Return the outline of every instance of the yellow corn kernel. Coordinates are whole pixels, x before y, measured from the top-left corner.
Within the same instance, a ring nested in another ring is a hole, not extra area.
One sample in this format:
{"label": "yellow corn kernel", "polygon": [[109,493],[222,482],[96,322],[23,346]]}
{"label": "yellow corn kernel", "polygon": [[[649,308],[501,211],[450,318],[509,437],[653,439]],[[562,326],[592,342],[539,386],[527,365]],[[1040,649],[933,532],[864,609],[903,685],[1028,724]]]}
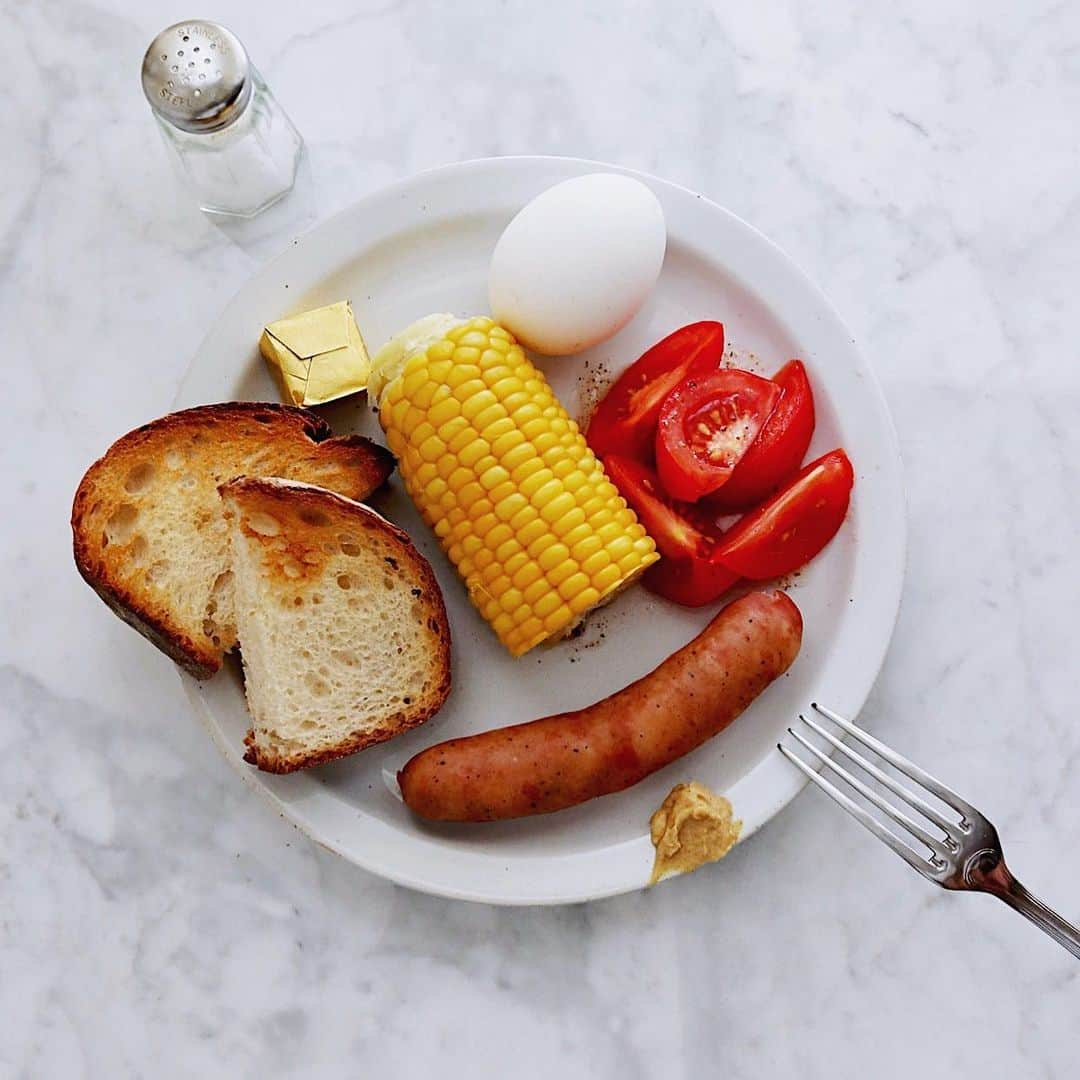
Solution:
{"label": "yellow corn kernel", "polygon": [[[495,447],[506,445],[501,442],[504,436],[517,433],[511,416],[505,414],[505,410],[499,405],[500,414],[495,421],[483,429],[483,435],[486,441],[491,445],[496,457],[501,457],[503,451]],[[479,416],[476,421],[479,423]]]}
{"label": "yellow corn kernel", "polygon": [[[513,376],[515,368],[512,362],[508,362],[508,356],[495,352],[488,363],[482,369],[482,376],[486,385],[491,387],[506,378]],[[480,360],[485,358],[483,353]]]}
{"label": "yellow corn kernel", "polygon": [[602,597],[621,583],[622,573],[618,565],[613,562],[603,569],[597,572],[593,580],[596,588],[600,591]]}
{"label": "yellow corn kernel", "polygon": [[459,419],[463,425],[447,442],[447,452],[456,458],[476,441],[477,437],[468,420],[463,417],[459,417],[451,424],[456,424]]}
{"label": "yellow corn kernel", "polygon": [[492,458],[483,460],[476,465],[479,482],[489,494],[493,502],[497,504],[497,498],[491,495],[497,488],[510,480],[509,473]]}
{"label": "yellow corn kernel", "polygon": [[[526,552],[516,545],[516,550],[507,558],[504,564],[504,570],[512,582],[523,569],[529,569],[532,565]],[[498,559],[498,552],[496,556]]]}
{"label": "yellow corn kernel", "polygon": [[511,584],[509,588],[504,591],[500,598],[500,603],[504,611],[512,615],[516,613],[523,603],[522,593]]}
{"label": "yellow corn kernel", "polygon": [[[536,441],[539,437],[547,432],[547,422],[541,411],[538,408],[536,416],[520,421],[520,428],[533,445],[536,446]],[[519,409],[518,413],[526,411],[525,409]],[[540,452],[539,447],[537,447],[537,452]]]}
{"label": "yellow corn kernel", "polygon": [[524,382],[515,374],[511,374],[490,384],[492,392],[501,402],[505,402],[512,395],[524,391]]}
{"label": "yellow corn kernel", "polygon": [[458,461],[464,469],[473,470],[477,464],[489,455],[489,446],[478,436],[457,454]]}
{"label": "yellow corn kernel", "polygon": [[568,563],[570,559],[570,552],[563,544],[557,542],[547,545],[537,559],[538,564],[550,581],[552,575],[560,565]]}
{"label": "yellow corn kernel", "polygon": [[580,508],[575,506],[553,523],[553,529],[563,542],[572,548],[584,531],[588,531],[589,527],[584,513]]}
{"label": "yellow corn kernel", "polygon": [[599,590],[594,586],[588,585],[575,593],[568,602],[571,609],[575,615],[582,615],[600,602],[602,598]]}
{"label": "yellow corn kernel", "polygon": [[518,481],[519,489],[524,496],[535,506],[539,507],[543,504],[538,499],[539,492],[545,487],[552,478],[549,470],[542,467]]}
{"label": "yellow corn kernel", "polygon": [[477,366],[481,356],[481,350],[469,345],[460,344],[453,352],[453,362],[460,365]]}
{"label": "yellow corn kernel", "polygon": [[511,529],[505,522],[499,521],[485,534],[485,543],[496,555],[496,561],[502,562],[499,551],[500,546],[508,542],[512,542],[518,546]]}
{"label": "yellow corn kernel", "polygon": [[463,405],[462,412],[471,422],[479,412],[497,402],[497,400],[480,378],[474,378],[455,387],[454,395]]}
{"label": "yellow corn kernel", "polygon": [[574,621],[574,615],[570,608],[565,604],[561,604],[553,613],[543,620],[543,624],[545,629],[549,635],[554,635],[562,631]]}
{"label": "yellow corn kernel", "polygon": [[574,509],[574,501],[573,494],[565,490],[560,490],[544,505],[541,511],[541,517],[554,527],[557,522]]}
{"label": "yellow corn kernel", "polygon": [[425,408],[418,402],[418,395],[420,391],[430,386],[433,394],[434,388],[430,382],[426,368],[421,365],[415,365],[409,364],[404,373],[404,381],[402,385],[402,397],[412,405],[419,409]]}
{"label": "yellow corn kernel", "polygon": [[457,390],[467,383],[474,380],[482,382],[479,367],[475,365],[455,365],[451,358],[451,367],[444,379],[445,384],[454,392],[454,396],[462,401],[462,396],[457,394]]}
{"label": "yellow corn kernel", "polygon": [[492,451],[513,476],[517,470],[531,461],[536,460],[535,451],[519,430],[515,429],[510,435],[504,436],[492,445]]}
{"label": "yellow corn kernel", "polygon": [[433,403],[428,413],[428,420],[444,439],[443,428],[450,420],[460,417],[461,409],[461,404],[454,396],[445,396],[440,401]]}
{"label": "yellow corn kernel", "polygon": [[[527,426],[542,420],[542,413],[540,407],[531,396],[525,403],[512,411],[511,416],[517,426],[527,438],[531,438],[531,433]],[[542,425],[538,430],[543,430]]]}
{"label": "yellow corn kernel", "polygon": [[486,434],[489,428],[495,425],[497,421],[504,418],[509,419],[505,409],[501,403],[497,401],[475,412],[471,418],[478,431]]}
{"label": "yellow corn kernel", "polygon": [[535,451],[531,444],[527,444],[534,454],[511,470],[513,481],[520,487],[528,478],[545,469],[542,459],[535,455]]}
{"label": "yellow corn kernel", "polygon": [[517,535],[520,543],[528,550],[539,537],[549,533],[549,526],[532,511],[534,516],[531,520],[520,525],[516,524],[518,520],[517,516],[510,521],[511,527],[518,530]]}
{"label": "yellow corn kernel", "polygon": [[[445,480],[437,475],[424,486],[427,498],[435,500],[440,500],[449,490]],[[456,495],[454,501],[456,502]]]}
{"label": "yellow corn kernel", "polygon": [[581,569],[591,580],[595,580],[600,571],[604,569],[613,562],[611,554],[605,550],[599,550],[594,553],[580,562]]}
{"label": "yellow corn kernel", "polygon": [[[523,572],[519,571],[514,580],[515,585],[522,589],[524,601],[532,610],[541,598],[551,592],[551,587],[543,577],[539,575],[529,586],[522,586],[517,580]],[[530,566],[535,570],[540,571],[533,562]]]}
{"label": "yellow corn kernel", "polygon": [[494,539],[495,529],[487,539],[488,546],[494,551],[497,561],[510,576],[521,564],[517,564],[512,570],[508,565],[510,560],[519,553],[528,554],[523,552],[517,540],[511,535]]}
{"label": "yellow corn kernel", "polygon": [[525,594],[527,602],[532,603],[528,598],[528,591],[532,585],[541,580],[542,572],[540,568],[528,558],[527,552],[522,551],[519,554],[524,556],[524,560],[519,567],[511,572],[509,562],[507,568],[514,586]]}
{"label": "yellow corn kernel", "polygon": [[[437,473],[440,478],[447,481],[459,467],[458,463],[452,454],[448,451],[439,460],[436,464]],[[390,441],[388,436],[388,443]]]}
{"label": "yellow corn kernel", "polygon": [[507,479],[492,489],[489,496],[494,504],[499,507],[505,502],[517,493],[516,488],[511,479]]}
{"label": "yellow corn kernel", "polygon": [[542,621],[534,616],[530,616],[517,631],[520,644],[519,653],[526,651],[534,645],[539,643],[547,636]]}
{"label": "yellow corn kernel", "polygon": [[519,491],[513,490],[496,500],[496,492],[491,493],[496,507],[496,513],[503,521],[512,522],[519,512],[531,508],[528,500]]}
{"label": "yellow corn kernel", "polygon": [[626,533],[617,537],[606,544],[606,549],[615,561],[619,561],[624,557],[632,553],[634,548],[633,538]]}
{"label": "yellow corn kernel", "polygon": [[549,616],[561,606],[561,600],[557,592],[549,588],[549,590],[538,600],[533,604],[532,609],[534,615],[542,620],[546,620]]}
{"label": "yellow corn kernel", "polygon": [[438,434],[447,445],[449,449],[463,432],[470,432],[468,421],[463,417],[458,415],[438,426]]}
{"label": "yellow corn kernel", "polygon": [[510,580],[508,576],[500,573],[490,575],[490,580],[485,583],[487,590],[495,602],[497,608],[502,608],[498,598],[502,596],[508,589],[512,588]]}
{"label": "yellow corn kernel", "polygon": [[546,576],[549,583],[557,588],[578,572],[574,563],[570,560],[566,560],[547,572]]}
{"label": "yellow corn kernel", "polygon": [[532,398],[528,392],[523,388],[519,390],[511,393],[503,400],[503,404],[509,414],[512,416],[523,406],[531,402]]}
{"label": "yellow corn kernel", "polygon": [[487,534],[500,524],[494,514],[489,512],[478,517],[474,522],[475,533],[486,540]]}
{"label": "yellow corn kernel", "polygon": [[394,455],[399,458],[402,456],[406,444],[404,438],[396,428],[387,432],[387,443],[389,448]]}
{"label": "yellow corn kernel", "polygon": [[424,461],[431,464],[434,470],[436,462],[444,455],[446,449],[446,445],[438,436],[433,434],[419,444],[419,452]]}
{"label": "yellow corn kernel", "polygon": [[485,497],[485,491],[477,481],[473,478],[473,474],[467,469],[458,465],[450,474],[447,481],[450,487],[456,491],[462,505],[471,506]]}

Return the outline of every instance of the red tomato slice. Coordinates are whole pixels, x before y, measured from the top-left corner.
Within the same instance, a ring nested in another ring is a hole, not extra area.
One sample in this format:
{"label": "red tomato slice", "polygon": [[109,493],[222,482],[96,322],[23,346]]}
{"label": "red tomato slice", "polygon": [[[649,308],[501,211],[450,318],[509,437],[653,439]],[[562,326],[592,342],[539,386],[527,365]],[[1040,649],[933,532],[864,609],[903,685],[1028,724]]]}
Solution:
{"label": "red tomato slice", "polygon": [[652,591],[675,602],[690,606],[699,606],[713,602],[738,580],[738,575],[715,562],[711,556],[721,535],[712,522],[698,519],[691,507],[679,507],[664,497],[654,470],[640,462],[612,454],[603,462],[609,476],[655,542],[663,558],[646,571],[642,581]]}
{"label": "red tomato slice", "polygon": [[774,382],[742,370],[727,369],[687,378],[668,395],[661,407],[656,437],[656,458],[659,477],[664,490],[674,499],[692,502],[721,487],[750,448],[781,397],[782,390]]}
{"label": "red tomato slice", "polygon": [[746,515],[727,531],[714,554],[715,560],[733,572],[752,580],[768,579],[792,572],[802,566],[819,553],[837,532],[847,513],[854,476],[851,463],[841,448],[827,454],[806,466],[784,489],[758,508]]}
{"label": "red tomato slice", "polygon": [[682,327],[650,348],[616,380],[595,409],[585,437],[598,457],[614,454],[648,460],[651,456],[653,439],[661,405],[668,393],[690,373],[702,373],[716,369],[722,360],[725,342],[723,325],[713,321],[702,321]]}
{"label": "red tomato slice", "polygon": [[799,470],[812,437],[815,424],[814,401],[805,368],[801,360],[791,360],[771,380],[781,387],[782,396],[760,432],[724,485],[707,498],[709,509],[718,514],[732,513],[754,507],[776,491]]}
{"label": "red tomato slice", "polygon": [[695,556],[706,558],[722,535],[712,522],[694,520],[665,496],[655,473],[650,467],[638,461],[617,455],[610,455],[602,461],[608,475],[656,543],[662,556],[674,558]]}
{"label": "red tomato slice", "polygon": [[713,603],[740,580],[738,575],[710,560],[695,558],[675,558],[663,557],[648,568],[642,578],[642,582],[647,589],[655,594],[684,606],[697,607]]}

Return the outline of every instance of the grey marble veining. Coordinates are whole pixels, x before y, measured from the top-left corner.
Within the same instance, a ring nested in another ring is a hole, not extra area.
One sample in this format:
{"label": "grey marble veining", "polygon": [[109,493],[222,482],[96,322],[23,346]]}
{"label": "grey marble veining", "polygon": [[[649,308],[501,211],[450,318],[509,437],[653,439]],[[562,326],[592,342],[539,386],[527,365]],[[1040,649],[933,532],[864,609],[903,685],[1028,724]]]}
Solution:
{"label": "grey marble veining", "polygon": [[[5,2],[0,51],[6,78],[0,206],[0,321],[9,371],[3,444],[0,704],[0,1075],[17,1077],[238,1076],[747,1077],[1074,1076],[1080,966],[999,904],[935,892],[811,791],[720,865],[650,892],[563,910],[501,910],[416,896],[355,869],[308,842],[240,783],[189,713],[170,664],[119,623],[76,578],[66,518],[79,475],[117,434],[168,409],[195,346],[231,293],[287,233],[240,244],[201,217],[176,188],[137,83],[141,50],[159,28],[188,13],[170,3]],[[879,372],[898,425],[907,471],[911,525],[908,581],[893,647],[868,708],[876,731],[968,793],[1000,825],[1015,872],[1069,915],[1080,917],[1080,727],[1076,725],[1080,406],[1074,295],[1080,264],[1080,12],[1072,5],[777,3],[738,5],[330,2],[306,7],[229,0],[207,13],[236,29],[310,145],[310,176],[301,217],[322,217],[387,181],[447,160],[521,152],[578,154],[647,169],[710,195],[778,241],[835,302]]]}

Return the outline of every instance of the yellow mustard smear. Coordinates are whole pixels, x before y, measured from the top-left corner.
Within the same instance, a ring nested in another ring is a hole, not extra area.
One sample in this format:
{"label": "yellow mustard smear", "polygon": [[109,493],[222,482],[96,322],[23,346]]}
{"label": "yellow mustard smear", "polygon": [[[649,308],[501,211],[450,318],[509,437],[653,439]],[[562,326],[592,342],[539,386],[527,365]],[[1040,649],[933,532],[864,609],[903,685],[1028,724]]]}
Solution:
{"label": "yellow mustard smear", "polygon": [[676,784],[650,819],[650,836],[655,849],[654,865],[649,885],[655,884],[667,876],[691,872],[704,864],[722,859],[738,841],[743,822],[734,818],[731,803],[725,798],[714,793],[700,782]]}

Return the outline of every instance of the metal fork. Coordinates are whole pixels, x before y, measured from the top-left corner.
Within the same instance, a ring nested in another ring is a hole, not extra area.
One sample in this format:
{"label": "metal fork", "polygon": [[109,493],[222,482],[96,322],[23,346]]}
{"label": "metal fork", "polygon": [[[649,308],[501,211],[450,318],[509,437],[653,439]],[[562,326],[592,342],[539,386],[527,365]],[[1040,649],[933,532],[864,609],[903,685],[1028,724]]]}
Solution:
{"label": "metal fork", "polygon": [[[830,747],[903,801],[938,831],[938,835],[883,797],[790,726],[787,733],[817,761],[816,769],[782,743],[777,748],[818,786],[926,878],[947,889],[986,892],[1001,899],[1049,935],[1076,957],[1080,959],[1080,931],[1043,903],[1015,879],[1007,868],[997,831],[986,817],[952,790],[848,720],[814,702],[813,709],[952,810],[959,820],[941,813],[922,796],[888,774],[813,720],[803,715],[798,718]],[[897,825],[906,836],[906,840],[821,774],[828,769]]]}

